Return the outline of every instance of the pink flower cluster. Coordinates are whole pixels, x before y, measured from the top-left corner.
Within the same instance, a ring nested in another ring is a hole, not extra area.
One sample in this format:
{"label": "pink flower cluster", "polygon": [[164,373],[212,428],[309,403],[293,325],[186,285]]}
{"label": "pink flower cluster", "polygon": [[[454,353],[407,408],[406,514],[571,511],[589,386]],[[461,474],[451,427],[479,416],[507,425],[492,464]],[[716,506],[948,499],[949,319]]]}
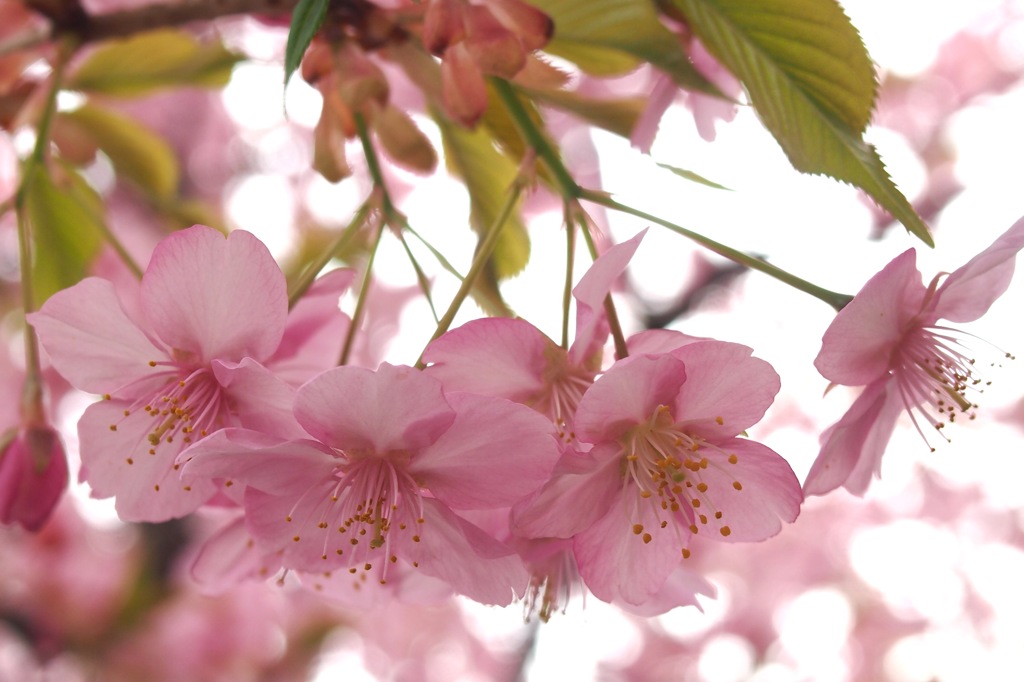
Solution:
{"label": "pink flower cluster", "polygon": [[774,370],[743,346],[673,333],[640,335],[631,339],[631,355],[604,368],[603,351],[610,331],[602,304],[639,244],[641,235],[606,252],[576,286],[577,332],[571,348],[562,348],[524,320],[491,318],[471,322],[440,337],[425,350],[426,371],[383,363],[379,367],[335,366],[348,320],[337,304],[352,275],[344,270],[327,273],[289,310],[285,278],[265,247],[246,231],[224,236],[200,225],[170,236],[158,245],[136,291],[116,290],[110,281],[91,277],[53,296],[29,318],[56,369],[77,388],[102,396],[79,420],[82,475],[96,497],[114,497],[122,519],[163,522],[210,506],[234,508],[235,519],[209,540],[195,560],[192,575],[218,588],[244,578],[294,573],[302,583],[355,605],[396,597],[416,601],[456,592],[486,604],[506,604],[521,596],[546,619],[582,581],[595,596],[643,612],[660,612],[715,590],[685,565],[695,535],[731,542],[765,540],[797,517],[802,496],[799,483],[782,456],[741,435],[761,418],[780,386]]}
{"label": "pink flower cluster", "polygon": [[[975,407],[969,392],[981,383],[956,331],[939,323],[975,320],[1007,288],[1024,236],[1023,219],[965,266],[924,286],[911,250],[892,261],[841,311],[827,333],[815,366],[834,383],[867,386],[845,417],[822,435],[822,450],[802,487],[784,457],[746,435],[771,405],[781,385],[774,368],[741,345],[664,330],[645,331],[627,339],[628,356],[605,362],[610,327],[603,304],[642,240],[643,233],[604,252],[573,290],[577,315],[574,342],[565,349],[523,319],[490,318],[471,321],[435,339],[424,351],[425,370],[404,366],[335,366],[350,321],[338,305],[353,276],[347,269],[327,273],[290,307],[284,276],[263,244],[244,231],[222,234],[198,225],[159,243],[137,289],[116,288],[107,280],[91,277],[51,297],[29,320],[56,369],[76,388],[102,396],[79,420],[81,476],[96,497],[113,497],[123,520],[161,522],[209,507],[227,508],[232,519],[198,551],[191,574],[212,591],[246,579],[293,573],[304,585],[352,605],[374,605],[384,600],[431,601],[455,592],[487,604],[504,605],[519,597],[544,620],[580,589],[639,614],[651,616],[716,591],[687,561],[703,538],[724,543],[765,541],[797,518],[804,494],[821,494],[841,485],[860,495],[868,488],[901,411],[937,429]],[[57,438],[44,448],[22,432],[0,457],[0,514],[34,528],[45,520],[67,473]],[[39,490],[35,505],[9,491]]]}

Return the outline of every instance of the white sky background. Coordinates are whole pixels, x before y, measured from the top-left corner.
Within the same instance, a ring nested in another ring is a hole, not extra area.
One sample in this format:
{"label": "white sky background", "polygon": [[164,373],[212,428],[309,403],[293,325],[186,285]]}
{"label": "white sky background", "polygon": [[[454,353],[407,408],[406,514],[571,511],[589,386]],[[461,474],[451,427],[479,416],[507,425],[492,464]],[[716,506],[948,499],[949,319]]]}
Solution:
{"label": "white sky background", "polygon": [[[769,257],[774,263],[823,287],[850,294],[904,249],[918,246],[919,266],[925,276],[958,267],[1024,214],[1020,158],[1024,158],[1024,91],[1018,89],[961,113],[950,130],[961,158],[956,173],[967,188],[934,223],[937,249],[932,253],[897,226],[881,241],[868,241],[870,216],[853,189],[830,180],[796,174],[750,110],[741,111],[735,122],[720,125],[713,145],[698,138],[689,112],[677,108],[665,116],[652,158],[692,170],[735,190],[721,193],[675,178],[610,135],[596,135],[603,163],[604,186],[623,201],[740,249]],[[886,663],[894,681],[1008,679],[1024,662],[1012,643],[1024,641],[1020,598],[1007,598],[1024,564],[1021,549],[997,543],[979,545],[915,520],[911,504],[903,521],[865,531],[850,550],[860,577],[898,602],[908,602],[935,621],[928,635],[902,641]],[[827,305],[755,272],[745,277],[735,296],[685,322],[685,332],[749,344],[778,370],[785,385],[777,403],[807,407],[826,426],[844,411],[855,393],[837,391],[820,400],[826,383],[810,365],[833,313]],[[898,433],[883,473],[868,497],[898,502],[913,489],[913,462],[919,460],[953,480],[981,481],[993,505],[1022,509],[1020,431],[990,419],[985,426],[956,431],[953,444],[930,456],[910,428]],[[883,67],[910,77],[927,67],[946,38],[1014,4],[993,1],[851,0],[845,3],[873,58]],[[584,612],[576,604],[543,628],[528,678],[534,682],[588,679],[601,661],[630,656],[639,633],[613,609],[592,599]],[[848,679],[837,654],[849,629],[850,606],[841,593],[818,589],[807,593],[779,615],[779,629],[791,663],[768,666],[755,674],[757,680]],[[557,340],[564,250],[558,216],[535,224],[532,264],[507,290],[512,307]],[[401,204],[418,231],[431,236],[459,269],[468,267],[473,245],[464,237],[468,211],[460,191],[439,176],[419,183]],[[268,173],[249,177],[235,186],[227,208],[236,225],[257,233],[277,255],[287,254],[291,216],[288,177]],[[242,65],[224,100],[250,140],[264,148],[288,143],[281,135],[280,66]],[[651,298],[678,290],[690,264],[691,246],[680,237],[653,226],[639,250],[629,274],[636,289]],[[1024,329],[1018,312],[1024,302],[1024,283],[1019,279],[983,320],[968,329],[1012,351],[1024,352]],[[968,586],[993,599],[1001,629],[991,641],[980,642],[958,621],[957,603],[943,598]],[[742,641],[722,639],[706,650],[700,669],[702,679],[714,682],[749,679],[754,664]],[[870,131],[893,177],[909,197],[920,189],[924,173],[899,139],[887,131]],[[355,181],[332,187],[318,181],[305,192],[315,213],[343,223],[363,195]],[[782,427],[765,435],[763,441],[787,457],[802,480],[816,452],[816,433]],[[392,362],[413,363],[434,327],[424,307],[412,306],[403,319],[409,330],[388,354]],[[995,374],[979,422],[1021,399],[1020,360]],[[467,605],[467,619],[496,636],[520,632],[520,608],[500,610]],[[318,110],[317,97],[296,77],[286,99],[292,121],[312,127]],[[395,264],[382,275],[391,284],[413,284],[401,249],[386,239],[378,262]],[[318,682],[346,672],[358,680],[359,656],[343,651],[326,659]],[[663,617],[665,630],[700,628],[699,619],[715,617],[710,603],[704,616],[692,610]],[[647,225],[617,215],[610,220],[616,241],[628,238]],[[437,303],[442,311],[456,288],[451,277],[437,274]],[[1024,31],[1019,45],[1004,45],[1008,59],[1024,60]]]}

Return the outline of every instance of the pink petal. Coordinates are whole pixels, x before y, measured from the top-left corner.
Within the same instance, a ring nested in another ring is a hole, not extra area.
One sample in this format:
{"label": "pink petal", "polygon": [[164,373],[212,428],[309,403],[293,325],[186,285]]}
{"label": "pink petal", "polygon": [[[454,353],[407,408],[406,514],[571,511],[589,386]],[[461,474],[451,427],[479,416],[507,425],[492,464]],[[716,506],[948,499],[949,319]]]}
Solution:
{"label": "pink petal", "polygon": [[[349,543],[349,535],[338,531],[339,525],[330,518],[330,500],[338,479],[332,477],[310,478],[308,487],[301,494],[272,495],[250,486],[245,489],[245,513],[248,527],[261,551],[279,556],[283,568],[315,572],[351,566],[365,558],[368,542],[354,549]],[[321,522],[329,524],[321,528]]]}
{"label": "pink petal", "polygon": [[630,239],[612,247],[599,257],[572,290],[577,305],[576,334],[568,355],[572,364],[589,367],[595,354],[600,353],[609,333],[604,311],[604,302],[615,282],[625,270],[646,233],[645,229]]}
{"label": "pink petal", "polygon": [[[760,541],[777,534],[782,528],[783,522],[790,523],[797,518],[803,498],[800,484],[786,460],[765,445],[742,438],[721,442],[715,449],[705,448],[699,452],[710,461],[708,467],[689,477],[708,485],[706,492],[695,495],[705,504],[694,510],[700,535],[728,542]],[[731,463],[729,455],[736,455],[736,464]]]}
{"label": "pink petal", "polygon": [[320,443],[311,440],[287,441],[255,431],[237,428],[227,428],[213,433],[180,454],[179,461],[183,464],[182,477],[185,481],[228,479],[275,495],[296,497],[306,491],[314,482],[331,477],[340,460]]}
{"label": "pink petal", "polygon": [[446,390],[463,391],[504,398],[518,402],[526,402],[544,389],[544,374],[550,353],[561,351],[554,343],[534,326],[522,319],[500,318],[485,318],[468,322],[431,342],[423,353],[423,361],[430,364],[426,372],[440,380]]}
{"label": "pink petal", "polygon": [[193,353],[204,363],[216,358],[239,360],[248,355],[260,361],[270,357],[279,345],[285,326],[287,314],[287,293],[283,274],[265,246],[255,236],[243,231],[232,232],[226,239],[218,231],[198,225],[171,235],[157,245],[142,281],[142,303],[145,314],[157,336],[174,348]]}
{"label": "pink petal", "polygon": [[344,336],[350,322],[349,317],[339,309],[339,298],[350,287],[355,275],[354,271],[348,268],[335,270],[320,277],[301,298],[288,314],[286,327],[280,344],[274,355],[264,363],[276,376],[297,387],[317,374],[337,365]]}
{"label": "pink petal", "polygon": [[[123,401],[109,400],[96,403],[87,408],[79,422],[80,451],[83,467],[83,477],[90,485],[96,498],[116,496],[116,509],[122,520],[129,521],[159,522],[187,515],[207,501],[215,491],[213,483],[206,480],[182,482],[175,466],[175,458],[184,444],[179,441],[154,448],[147,439],[153,428],[152,417],[138,408],[125,417],[124,412],[130,405]],[[157,454],[148,454],[152,448]]]}
{"label": "pink petal", "polygon": [[518,556],[510,549],[465,520],[457,516],[439,501],[425,498],[423,502],[423,522],[420,526],[419,542],[413,541],[407,532],[399,535],[396,544],[396,554],[415,565],[419,571],[447,582],[457,592],[483,604],[507,605],[518,595],[523,595],[529,581],[529,575]]}
{"label": "pink petal", "polygon": [[574,550],[580,573],[588,587],[600,600],[638,605],[646,602],[660,589],[669,575],[682,559],[681,549],[687,546],[690,534],[671,522],[667,528],[649,534],[650,540],[645,543],[642,536],[633,532],[633,524],[639,523],[645,527],[658,529],[660,521],[653,506],[645,501],[638,503],[639,497],[631,491],[606,504],[607,513],[588,529],[574,538]]}
{"label": "pink petal", "polygon": [[843,417],[822,434],[822,447],[804,483],[804,495],[822,495],[842,485],[855,495],[862,496],[867,489],[872,475],[879,476],[881,460],[903,406],[896,383],[888,376],[868,385]]}
{"label": "pink petal", "polygon": [[244,580],[261,579],[275,574],[280,568],[279,562],[273,560],[257,547],[245,523],[244,517],[239,514],[235,519],[224,526],[204,542],[190,568],[190,574],[205,594],[221,594],[234,587]]}
{"label": "pink petal", "polygon": [[1024,246],[1024,217],[1015,223],[990,246],[952,273],[939,288],[934,311],[937,316],[953,322],[965,322],[972,321],[982,316],[996,299],[1008,289],[1014,272],[1016,255]]}
{"label": "pink petal", "polygon": [[920,310],[926,291],[916,266],[916,253],[912,248],[896,258],[870,279],[850,303],[840,311],[823,336],[822,348],[815,360],[815,366],[824,377],[837,384],[856,386],[868,384],[888,372],[892,350],[900,343],[907,324]]}
{"label": "pink petal", "polygon": [[226,363],[216,359],[210,364],[218,383],[223,387],[225,396],[240,426],[256,429],[283,439],[302,438],[306,435],[294,416],[293,407],[296,390],[260,364],[250,358],[246,358],[240,363]]}
{"label": "pink petal", "polygon": [[714,442],[737,435],[758,422],[772,403],[780,388],[780,379],[769,363],[751,356],[752,350],[744,345],[710,340],[685,345],[673,352],[673,356],[683,361],[686,368],[686,380],[680,389],[674,405],[673,414],[675,421],[684,423],[686,432]]}
{"label": "pink petal", "polygon": [[[146,377],[153,372],[148,362],[167,359],[167,352],[154,345],[126,314],[110,282],[96,278],[86,278],[74,286],[52,295],[38,312],[30,314],[28,318],[57,371],[78,389],[93,393],[113,392],[120,387]],[[129,398],[141,394],[138,386],[123,391]]]}
{"label": "pink petal", "polygon": [[664,329],[649,329],[633,335],[626,340],[630,356],[635,355],[649,354],[654,355],[668,353],[689,344],[712,339],[691,336],[674,330]]}
{"label": "pink petal", "polygon": [[594,443],[616,439],[628,429],[647,420],[659,405],[672,405],[682,385],[687,379],[687,371],[682,361],[670,355],[655,356],[632,356],[623,361],[618,361],[590,387],[583,397],[578,407],[574,424],[577,435],[583,442]]}
{"label": "pink petal", "polygon": [[674,608],[682,606],[695,606],[699,611],[704,612],[696,597],[698,594],[714,599],[717,595],[717,590],[715,586],[700,574],[686,567],[684,561],[684,565],[678,566],[669,576],[661,588],[646,601],[638,605],[624,604],[620,606],[630,613],[647,618],[663,614]]}
{"label": "pink petal", "polygon": [[435,441],[454,422],[455,414],[443,397],[440,381],[410,367],[385,364],[375,371],[354,367],[337,367],[318,376],[299,389],[295,404],[295,414],[301,425],[317,439],[335,448],[370,450],[381,454],[397,450],[416,451]]}
{"label": "pink petal", "polygon": [[508,506],[540,487],[547,479],[561,453],[553,433],[552,425],[544,416],[524,406],[501,399],[465,393],[451,393],[446,396],[457,417],[450,428],[411,460],[409,470],[435,496],[455,509],[481,509]]}
{"label": "pink petal", "polygon": [[659,128],[661,120],[679,92],[679,88],[669,76],[661,72],[656,72],[653,84],[649,85],[650,92],[647,104],[636,123],[630,136],[630,145],[645,154],[649,154]]}
{"label": "pink petal", "polygon": [[515,534],[528,538],[569,538],[594,524],[617,498],[623,486],[623,481],[618,458],[608,457],[600,461],[593,460],[589,472],[557,475],[532,498],[521,503],[513,509],[512,528]]}

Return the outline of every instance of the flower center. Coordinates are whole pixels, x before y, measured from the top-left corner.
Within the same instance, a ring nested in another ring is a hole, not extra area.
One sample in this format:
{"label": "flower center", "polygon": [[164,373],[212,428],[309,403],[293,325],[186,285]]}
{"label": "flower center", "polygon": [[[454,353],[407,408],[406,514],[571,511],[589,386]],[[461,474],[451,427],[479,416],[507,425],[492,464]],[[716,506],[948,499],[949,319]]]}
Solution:
{"label": "flower center", "polygon": [[[716,527],[724,538],[732,533],[721,510],[712,497],[722,495],[722,481],[730,479],[733,492],[744,489],[729,469],[739,461],[737,455],[726,451],[698,436],[687,433],[674,419],[668,406],[660,405],[646,422],[631,430],[623,440],[625,480],[635,483],[641,502],[652,504],[658,523],[658,529],[647,529],[640,523],[633,523],[633,532],[646,544],[653,540],[652,532],[672,526],[678,535],[678,528],[685,527],[692,534],[697,534],[702,526]],[[689,550],[683,547],[683,557],[689,557]]]}
{"label": "flower center", "polygon": [[[928,439],[915,414],[919,415],[948,441],[942,430],[949,424],[955,423],[957,416],[966,414],[969,420],[975,419],[978,404],[973,401],[972,392],[983,393],[985,387],[992,384],[978,376],[976,359],[965,354],[966,348],[959,339],[960,332],[949,327],[921,326],[911,330],[906,334],[893,359],[892,368],[904,407],[910,415],[915,426],[927,443]],[[1005,352],[1005,359],[1014,359],[1011,354]]]}
{"label": "flower center", "polygon": [[[220,386],[208,367],[184,368],[172,362],[159,363],[151,360],[150,367],[168,366],[149,379],[165,377],[166,383],[138,399],[123,411],[125,419],[142,410],[149,418],[150,426],[145,437],[148,442],[148,454],[155,455],[162,444],[173,444],[177,441],[176,451],[224,425],[229,410]],[[118,424],[110,424],[110,431],[117,431]],[[103,399],[110,400],[111,394],[105,394]]]}
{"label": "flower center", "polygon": [[544,387],[534,399],[527,402],[527,405],[548,416],[556,427],[558,437],[569,445],[577,439],[572,425],[577,408],[583,395],[594,382],[595,373],[569,363],[566,351],[559,347],[552,347],[545,352],[547,363],[544,372]]}
{"label": "flower center", "polygon": [[[344,462],[326,483],[312,486],[298,499],[284,520],[289,523],[296,521],[303,527],[313,526],[323,534],[321,559],[326,560],[330,558],[347,565],[361,564],[366,573],[373,569],[372,561],[376,556],[376,550],[382,550],[387,560],[379,574],[381,584],[385,584],[388,564],[397,562],[398,556],[390,549],[395,532],[412,532],[412,542],[420,542],[419,526],[424,523],[422,499],[418,485],[400,464],[405,453],[388,453],[395,456],[364,455],[360,453],[346,453]],[[320,498],[307,510],[307,519],[292,519],[310,495]],[[297,534],[293,539],[297,543],[301,538]],[[353,568],[349,571],[355,573],[359,569]]]}

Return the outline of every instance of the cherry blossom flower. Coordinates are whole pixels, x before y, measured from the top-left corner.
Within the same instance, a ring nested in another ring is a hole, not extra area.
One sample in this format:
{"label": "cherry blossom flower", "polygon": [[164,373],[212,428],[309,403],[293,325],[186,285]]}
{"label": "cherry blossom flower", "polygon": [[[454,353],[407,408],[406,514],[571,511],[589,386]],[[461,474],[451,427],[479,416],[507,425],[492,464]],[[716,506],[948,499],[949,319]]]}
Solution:
{"label": "cherry blossom flower", "polygon": [[575,340],[567,351],[530,323],[518,318],[488,318],[471,321],[445,334],[431,343],[423,353],[423,360],[430,364],[426,372],[440,379],[447,389],[501,397],[527,405],[548,416],[557,427],[561,438],[566,442],[573,443],[572,421],[577,405],[601,368],[604,347],[609,331],[603,308],[604,301],[616,279],[623,273],[646,231],[612,248],[598,258],[573,290],[577,308]]}
{"label": "cherry blossom flower", "polygon": [[821,374],[835,384],[866,387],[847,413],[822,435],[822,448],[804,483],[805,494],[822,495],[842,485],[857,496],[866,492],[872,476],[879,477],[882,457],[900,414],[906,410],[925,439],[926,426],[940,431],[960,414],[971,420],[974,416],[973,393],[982,382],[960,332],[939,322],[965,323],[981,317],[1010,284],[1018,251],[1024,247],[1024,219],[1020,219],[985,250],[943,279],[940,273],[926,287],[916,266],[916,253],[912,248],[899,256],[868,281],[862,290],[838,315],[826,331],[815,365]]}
{"label": "cherry blossom flower", "polygon": [[454,510],[506,507],[538,488],[547,478],[560,452],[549,422],[533,411],[505,400],[462,393],[444,394],[439,381],[415,369],[384,364],[377,371],[345,366],[321,374],[300,388],[295,399],[295,417],[312,438],[283,441],[248,429],[224,429],[182,453],[185,481],[221,478],[246,484],[244,500],[247,524],[261,550],[280,552],[283,567],[305,572],[363,571],[379,582],[387,580],[391,565],[400,562],[449,583],[455,590],[483,603],[506,604],[527,585],[528,576],[513,551],[456,514]]}
{"label": "cherry blossom flower", "polygon": [[632,356],[613,365],[585,394],[576,413],[575,429],[580,440],[593,445],[577,472],[554,477],[532,500],[515,510],[514,529],[525,536],[573,538],[574,551],[584,582],[599,599],[637,605],[649,601],[689,551],[690,539],[695,533],[730,542],[764,540],[796,518],[802,498],[799,483],[786,461],[762,444],[737,437],[761,418],[779,389],[779,378],[767,362],[752,357],[749,347],[709,340],[692,342],[669,353]]}
{"label": "cherry blossom flower", "polygon": [[[262,364],[279,360],[283,376],[302,380],[299,341],[289,341],[287,296],[284,276],[263,244],[248,232],[236,231],[227,238],[209,227],[196,226],[169,236],[156,247],[138,291],[117,292],[109,281],[89,277],[69,289],[56,293],[29,319],[56,369],[76,388],[103,395],[104,400],[88,407],[79,423],[83,479],[90,483],[94,497],[116,496],[117,513],[127,521],[160,521],[189,514],[210,498],[216,489],[211,481],[180,482],[175,456],[190,443],[225,425],[254,426],[286,437],[302,433],[290,411],[295,388]],[[330,326],[343,317],[334,298],[333,311],[317,296],[312,297],[320,324]],[[296,305],[295,323],[302,325],[314,351],[318,350],[316,324]],[[343,283],[332,277],[332,287]]]}

